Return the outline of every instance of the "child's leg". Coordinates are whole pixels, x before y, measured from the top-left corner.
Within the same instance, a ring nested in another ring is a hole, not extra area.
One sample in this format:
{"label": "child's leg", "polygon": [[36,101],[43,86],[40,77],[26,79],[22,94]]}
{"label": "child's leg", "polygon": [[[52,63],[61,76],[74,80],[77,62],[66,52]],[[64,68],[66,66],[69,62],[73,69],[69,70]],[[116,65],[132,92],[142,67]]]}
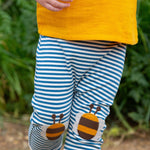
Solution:
{"label": "child's leg", "polygon": [[39,41],[37,50],[36,55],[36,63],[34,83],[34,94],[32,100],[32,105],[34,110],[30,119],[31,124],[29,130],[29,143],[30,149],[35,150],[51,150],[58,149],[61,147],[63,131],[67,128],[69,120],[71,107],[72,103],[74,83],[74,80],[72,75],[72,71],[69,65],[63,50],[59,44],[56,39],[41,36]]}
{"label": "child's leg", "polygon": [[92,44],[92,40],[90,43],[79,42],[78,49],[82,49],[79,51],[75,50],[75,52],[79,53],[72,58],[72,64],[75,75],[76,81],[76,93],[74,97],[73,102],[68,130],[64,150],[100,150],[102,145],[103,141],[101,137],[106,126],[105,124],[105,120],[109,113],[110,109],[109,109],[112,104],[118,88],[120,81],[123,69],[126,47],[124,44],[115,43],[98,41]]}

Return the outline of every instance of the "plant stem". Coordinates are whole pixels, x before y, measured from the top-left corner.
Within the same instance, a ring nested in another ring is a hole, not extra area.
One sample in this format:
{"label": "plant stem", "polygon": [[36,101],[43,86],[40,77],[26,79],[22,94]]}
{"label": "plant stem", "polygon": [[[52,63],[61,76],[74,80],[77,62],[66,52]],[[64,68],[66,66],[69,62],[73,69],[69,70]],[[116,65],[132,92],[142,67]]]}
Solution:
{"label": "plant stem", "polygon": [[133,128],[130,126],[123,116],[118,107],[118,106],[114,100],[114,102],[113,107],[117,116],[123,125],[129,132],[133,132]]}

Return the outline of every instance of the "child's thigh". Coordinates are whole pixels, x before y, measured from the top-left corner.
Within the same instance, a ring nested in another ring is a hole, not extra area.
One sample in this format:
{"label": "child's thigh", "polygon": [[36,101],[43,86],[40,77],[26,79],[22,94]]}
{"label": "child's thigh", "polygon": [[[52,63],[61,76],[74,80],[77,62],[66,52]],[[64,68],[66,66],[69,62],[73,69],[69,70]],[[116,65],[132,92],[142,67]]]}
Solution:
{"label": "child's thigh", "polygon": [[54,120],[51,115],[56,114],[55,121],[57,124],[60,120],[60,116],[62,113],[63,117],[61,119],[61,123],[66,123],[69,119],[72,102],[73,94],[74,83],[71,70],[68,68],[67,63],[66,57],[61,47],[58,42],[55,38],[46,37],[44,36],[40,36],[36,54],[36,63],[34,81],[34,93],[32,99],[33,112],[30,121],[36,124],[52,125],[54,122]]}

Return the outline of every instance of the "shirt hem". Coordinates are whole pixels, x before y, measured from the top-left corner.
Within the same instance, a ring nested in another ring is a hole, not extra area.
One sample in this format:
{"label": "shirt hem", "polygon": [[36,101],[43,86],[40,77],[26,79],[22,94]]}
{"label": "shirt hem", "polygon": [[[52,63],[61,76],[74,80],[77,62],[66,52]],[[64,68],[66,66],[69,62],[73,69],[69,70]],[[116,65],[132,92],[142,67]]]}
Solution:
{"label": "shirt hem", "polygon": [[76,34],[70,35],[69,33],[69,35],[64,33],[64,34],[55,33],[51,32],[47,32],[38,30],[38,33],[41,35],[51,37],[57,38],[65,40],[101,40],[112,41],[126,44],[133,45],[134,45],[138,43],[138,38],[136,37],[130,40],[129,38],[123,38],[123,36],[122,36],[107,34],[103,35],[105,34],[94,34],[96,35],[88,34],[84,35],[86,36],[81,35],[81,36]]}

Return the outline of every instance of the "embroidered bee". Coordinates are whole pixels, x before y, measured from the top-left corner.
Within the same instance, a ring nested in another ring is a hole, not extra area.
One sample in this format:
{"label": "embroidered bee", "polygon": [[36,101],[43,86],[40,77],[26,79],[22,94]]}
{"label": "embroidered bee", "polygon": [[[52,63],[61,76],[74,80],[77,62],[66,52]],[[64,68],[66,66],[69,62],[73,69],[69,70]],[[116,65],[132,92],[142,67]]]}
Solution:
{"label": "embroidered bee", "polygon": [[95,113],[93,115],[91,112],[94,106],[92,103],[90,106],[90,109],[89,113],[81,114],[80,112],[76,117],[76,123],[74,125],[74,132],[80,136],[82,138],[86,140],[91,140],[89,139],[98,140],[101,138],[102,133],[101,131],[104,126],[104,124],[105,124],[103,119],[97,117],[96,114],[96,113],[102,109],[100,108],[102,107],[98,106]]}
{"label": "embroidered bee", "polygon": [[49,126],[43,126],[42,128],[43,132],[41,132],[41,134],[44,138],[44,134],[46,134],[47,139],[51,140],[55,140],[59,138],[63,133],[65,129],[65,125],[61,123],[60,122],[63,117],[63,114],[60,114],[60,118],[59,123],[55,123],[55,120],[56,116],[54,113],[52,116],[53,120],[53,124]]}

